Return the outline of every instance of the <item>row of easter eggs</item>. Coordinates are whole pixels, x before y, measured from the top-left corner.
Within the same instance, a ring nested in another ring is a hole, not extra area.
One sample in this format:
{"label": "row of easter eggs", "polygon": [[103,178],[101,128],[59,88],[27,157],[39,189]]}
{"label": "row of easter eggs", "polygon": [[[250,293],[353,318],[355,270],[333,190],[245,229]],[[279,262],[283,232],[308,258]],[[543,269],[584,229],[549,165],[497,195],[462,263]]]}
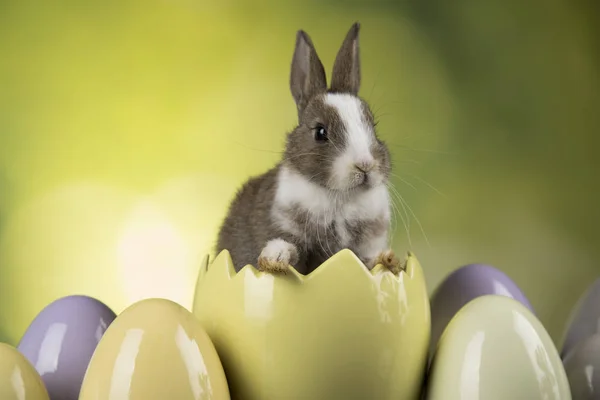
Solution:
{"label": "row of easter eggs", "polygon": [[450,400],[461,399],[554,399],[567,400],[600,399],[600,279],[595,282],[580,298],[570,315],[560,353],[536,315],[534,309],[522,291],[506,274],[488,265],[473,264],[458,269],[449,275],[431,296],[432,337],[430,342],[429,365],[425,398]]}
{"label": "row of easter eggs", "polygon": [[95,299],[85,296],[69,296],[57,300],[42,310],[30,325],[16,348],[4,344],[0,345],[0,400],[26,400],[157,399],[230,399],[229,391],[223,368],[212,342],[196,317],[177,303],[164,299],[146,299],[131,305],[117,317],[107,306]]}
{"label": "row of easter eggs", "polygon": [[[109,308],[97,300],[84,296],[69,296],[53,302],[38,314],[25,333],[16,349],[6,344],[0,345],[0,399],[68,400],[83,399],[226,399],[230,397],[224,371],[214,346],[195,316],[180,305],[164,299],[147,299],[130,306],[117,317]],[[438,287],[431,299],[432,344],[430,348],[431,360],[425,393],[427,399],[503,399],[510,398],[585,399],[600,395],[600,383],[593,369],[600,366],[600,280],[581,298],[572,315],[562,350],[562,359],[523,293],[506,275],[494,268],[482,265],[469,265],[454,272]]]}

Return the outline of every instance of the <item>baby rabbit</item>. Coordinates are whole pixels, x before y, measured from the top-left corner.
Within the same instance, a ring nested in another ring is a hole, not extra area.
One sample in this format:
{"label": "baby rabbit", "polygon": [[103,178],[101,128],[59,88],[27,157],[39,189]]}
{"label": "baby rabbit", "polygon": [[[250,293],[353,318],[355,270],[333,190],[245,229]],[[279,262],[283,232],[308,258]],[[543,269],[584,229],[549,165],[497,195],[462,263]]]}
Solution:
{"label": "baby rabbit", "polygon": [[297,106],[299,124],[287,137],[283,158],[275,167],[262,175],[249,179],[238,192],[220,229],[217,244],[217,253],[226,248],[230,253],[237,272],[248,263],[270,273],[285,272],[290,266],[304,274],[310,273],[332,255],[345,248],[352,250],[369,269],[380,263],[396,274],[404,267],[388,245],[388,231],[390,227],[390,197],[386,185],[391,169],[390,155],[386,146],[376,135],[374,117],[368,105],[358,95],[361,78],[359,52],[359,22],[349,30],[335,60],[330,88],[328,90],[324,69],[310,38],[303,30],[298,31],[291,68],[290,85],[292,94]]}

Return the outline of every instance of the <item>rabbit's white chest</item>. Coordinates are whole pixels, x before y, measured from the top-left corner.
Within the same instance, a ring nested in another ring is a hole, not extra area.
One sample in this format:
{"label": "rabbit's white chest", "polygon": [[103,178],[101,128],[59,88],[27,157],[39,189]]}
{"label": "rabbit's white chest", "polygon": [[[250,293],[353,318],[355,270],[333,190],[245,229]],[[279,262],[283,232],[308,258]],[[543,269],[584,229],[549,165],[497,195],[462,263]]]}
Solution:
{"label": "rabbit's white chest", "polygon": [[334,235],[336,244],[342,248],[347,247],[353,238],[350,227],[358,222],[379,219],[390,221],[389,196],[386,187],[382,185],[367,191],[355,193],[350,196],[344,196],[333,193],[309,181],[302,176],[282,167],[278,179],[278,185],[272,212],[273,221],[282,229],[299,237],[304,237],[306,241],[315,240],[320,241],[330,239]]}

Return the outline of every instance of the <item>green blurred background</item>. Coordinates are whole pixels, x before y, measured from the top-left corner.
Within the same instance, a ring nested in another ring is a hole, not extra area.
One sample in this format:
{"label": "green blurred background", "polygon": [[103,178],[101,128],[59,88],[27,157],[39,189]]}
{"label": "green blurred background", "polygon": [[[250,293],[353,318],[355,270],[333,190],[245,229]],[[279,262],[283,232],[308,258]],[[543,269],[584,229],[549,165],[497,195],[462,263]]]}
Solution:
{"label": "green blurred background", "polygon": [[0,340],[15,344],[38,311],[59,296],[80,293],[97,297],[117,311],[144,297],[167,297],[190,308],[199,259],[210,250],[230,197],[248,176],[262,172],[279,160],[285,134],[296,122],[295,107],[287,85],[296,29],[305,28],[312,37],[329,75],[335,54],[352,21],[362,22],[363,95],[379,115],[381,135],[389,144],[396,164],[394,185],[410,208],[396,204],[409,229],[397,218],[393,245],[399,252],[412,247],[423,264],[430,293],[450,271],[468,262],[488,262],[507,272],[527,294],[554,340],[560,339],[567,314],[579,296],[600,273],[598,260],[600,173],[599,2],[590,0],[506,0],[350,1],[329,0],[292,2],[270,0],[205,2],[200,0],[52,2],[0,1]]}

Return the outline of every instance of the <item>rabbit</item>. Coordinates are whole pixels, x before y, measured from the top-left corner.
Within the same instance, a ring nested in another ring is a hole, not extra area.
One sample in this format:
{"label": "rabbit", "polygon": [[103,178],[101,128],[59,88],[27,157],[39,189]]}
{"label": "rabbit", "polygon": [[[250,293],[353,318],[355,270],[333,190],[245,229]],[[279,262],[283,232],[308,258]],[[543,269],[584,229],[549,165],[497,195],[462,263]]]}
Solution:
{"label": "rabbit", "polygon": [[390,228],[390,198],[386,184],[391,171],[390,153],[385,143],[377,137],[373,113],[365,101],[358,96],[361,77],[359,50],[359,36],[360,24],[356,21],[349,30],[335,58],[330,89],[327,88],[325,71],[309,35],[302,30],[298,31],[291,65],[290,88],[297,107],[298,126],[287,134],[285,150],[279,163],[262,175],[251,178],[237,191],[219,231],[216,248],[217,254],[225,249],[229,251],[236,271],[249,264],[256,266],[261,271],[272,273],[285,273],[292,267],[302,274],[309,274],[335,253],[346,248],[352,250],[369,270],[380,263],[397,275],[405,266],[388,246],[388,232]]}

